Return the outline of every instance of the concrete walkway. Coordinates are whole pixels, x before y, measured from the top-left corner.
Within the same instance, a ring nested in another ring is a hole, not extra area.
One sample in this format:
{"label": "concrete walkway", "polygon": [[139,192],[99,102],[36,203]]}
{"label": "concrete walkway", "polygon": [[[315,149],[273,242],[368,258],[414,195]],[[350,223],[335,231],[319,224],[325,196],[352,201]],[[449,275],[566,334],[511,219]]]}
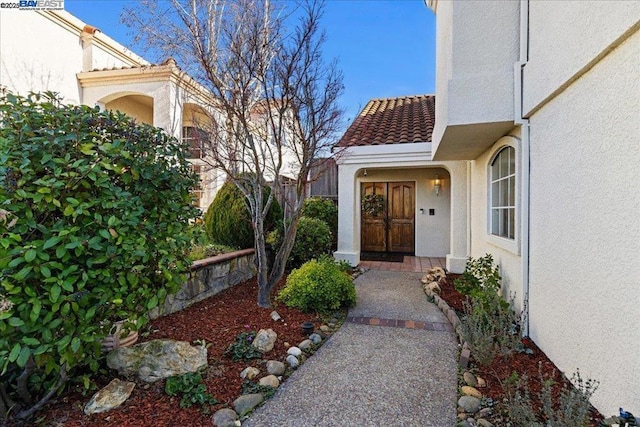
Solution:
{"label": "concrete walkway", "polygon": [[243,426],[450,426],[455,426],[457,381],[456,351],[457,343],[448,323],[436,306],[428,303],[419,283],[420,274],[407,272],[369,271],[355,280],[358,297],[357,306],[350,311],[347,321],[325,344],[282,385],[274,397],[255,412]]}

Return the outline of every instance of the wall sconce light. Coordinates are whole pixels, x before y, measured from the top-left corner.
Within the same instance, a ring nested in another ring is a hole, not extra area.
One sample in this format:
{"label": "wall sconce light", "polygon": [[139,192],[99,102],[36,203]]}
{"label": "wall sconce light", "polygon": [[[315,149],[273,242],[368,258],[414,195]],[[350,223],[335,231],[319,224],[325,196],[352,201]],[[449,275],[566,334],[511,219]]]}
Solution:
{"label": "wall sconce light", "polygon": [[438,174],[437,176],[437,173],[434,182],[434,190],[436,194],[436,196],[439,196],[440,191],[441,187],[441,181]]}
{"label": "wall sconce light", "polygon": [[367,176],[367,171],[368,170],[364,169],[363,176],[367,177],[365,176]]}

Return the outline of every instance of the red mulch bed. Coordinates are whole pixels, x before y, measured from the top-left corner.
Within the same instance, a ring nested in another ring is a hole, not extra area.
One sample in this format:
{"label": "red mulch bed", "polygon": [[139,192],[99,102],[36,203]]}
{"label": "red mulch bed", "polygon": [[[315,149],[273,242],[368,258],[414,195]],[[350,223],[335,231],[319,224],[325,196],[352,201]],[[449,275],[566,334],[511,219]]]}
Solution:
{"label": "red mulch bed", "polygon": [[[212,344],[208,349],[209,367],[203,377],[209,392],[221,403],[212,407],[212,413],[223,407],[232,406],[232,402],[241,394],[242,381],[239,374],[246,366],[258,366],[260,359],[235,362],[222,355],[238,334],[250,329],[254,331],[271,328],[279,335],[274,349],[265,355],[262,361],[272,359],[284,361],[286,354],[285,342],[295,345],[302,340],[300,325],[303,321],[313,320],[317,328],[321,321],[310,315],[274,302],[274,308],[264,309],[257,306],[257,287],[255,278],[235,286],[179,312],[151,321],[148,329],[149,335],[139,341],[167,338],[192,342],[203,339]],[[131,396],[122,406],[109,412],[88,416],[83,413],[82,408],[91,395],[83,396],[79,393],[70,392],[56,399],[38,417],[45,417],[47,425],[62,425],[66,427],[85,426],[117,426],[121,427],[148,426],[158,427],[165,426],[211,426],[211,415],[205,415],[198,407],[180,408],[179,398],[166,395],[164,391],[164,380],[148,385],[138,383]],[[274,322],[269,315],[275,309],[286,322]],[[96,379],[101,388],[111,380],[112,376]]]}
{"label": "red mulch bed", "polygon": [[[544,379],[553,379],[556,383],[553,389],[554,395],[559,395],[563,385],[571,386],[570,382],[566,380],[560,371],[536,345],[530,338],[523,338],[524,349],[530,349],[533,353],[516,353],[508,358],[496,357],[491,365],[485,367],[473,364],[469,369],[474,374],[486,380],[487,386],[480,390],[485,397],[489,397],[498,405],[496,409],[500,412],[500,405],[505,397],[502,384],[516,371],[521,379],[525,374],[529,380],[529,389],[533,405],[537,413],[541,413],[541,403],[538,399],[539,392],[542,388],[541,373]],[[469,298],[455,290],[454,280],[461,275],[448,274],[446,279],[440,283],[441,291],[440,296],[455,310],[460,314],[464,312],[463,302]],[[593,407],[591,413],[591,427],[598,427],[599,423],[603,418]],[[500,420],[501,413],[495,414],[495,419],[490,419],[496,426],[505,420]]]}

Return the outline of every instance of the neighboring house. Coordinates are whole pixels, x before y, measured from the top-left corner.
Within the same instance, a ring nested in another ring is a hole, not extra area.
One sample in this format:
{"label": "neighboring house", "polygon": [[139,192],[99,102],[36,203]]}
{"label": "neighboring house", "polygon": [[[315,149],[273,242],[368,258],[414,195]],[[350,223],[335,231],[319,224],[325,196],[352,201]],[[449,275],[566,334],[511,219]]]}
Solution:
{"label": "neighboring house", "polygon": [[515,292],[518,306],[524,308],[528,318],[524,330],[560,369],[569,375],[579,368],[582,376],[600,380],[600,386],[591,401],[604,415],[616,414],[620,406],[638,415],[640,406],[640,168],[640,1],[460,1],[426,0],[437,16],[436,118],[430,153],[434,162],[468,161],[467,203],[459,213],[470,220],[452,224],[453,240],[459,237],[468,245],[463,254],[477,257],[490,252],[502,271],[505,295]]}
{"label": "neighboring house", "polygon": [[202,147],[203,133],[199,129],[205,126],[209,115],[205,107],[212,104],[209,92],[182,72],[172,59],[162,64],[152,64],[127,49],[98,30],[65,11],[30,11],[3,9],[0,15],[0,87],[25,96],[30,92],[51,91],[59,93],[65,103],[89,105],[111,110],[118,110],[141,122],[162,128],[172,136],[189,141],[191,148],[187,156],[201,179],[201,188],[196,193],[196,204],[204,210],[212,200],[224,177],[206,164]]}
{"label": "neighboring house", "polygon": [[[395,98],[371,100],[351,125],[334,149],[338,170],[338,192],[339,222],[338,247],[334,257],[358,265],[362,252],[399,252],[432,257],[446,257],[450,271],[462,272],[468,252],[466,240],[467,200],[467,162],[453,161],[433,161],[431,140],[435,117],[435,99],[430,94]],[[382,204],[377,212],[362,208],[370,201],[375,201],[377,196]]]}

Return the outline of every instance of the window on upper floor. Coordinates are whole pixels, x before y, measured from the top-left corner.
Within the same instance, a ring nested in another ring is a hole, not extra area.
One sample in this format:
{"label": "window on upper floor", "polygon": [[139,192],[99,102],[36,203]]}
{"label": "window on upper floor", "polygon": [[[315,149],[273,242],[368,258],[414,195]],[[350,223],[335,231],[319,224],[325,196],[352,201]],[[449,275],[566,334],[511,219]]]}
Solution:
{"label": "window on upper floor", "polygon": [[188,158],[193,159],[199,159],[204,157],[205,149],[205,144],[208,140],[206,132],[198,128],[190,126],[184,126],[183,129],[182,138],[184,143],[187,143],[189,146]]}
{"label": "window on upper floor", "polygon": [[513,147],[507,146],[500,150],[491,163],[490,168],[490,210],[489,229],[491,234],[500,237],[515,241],[516,219],[516,152]]}

